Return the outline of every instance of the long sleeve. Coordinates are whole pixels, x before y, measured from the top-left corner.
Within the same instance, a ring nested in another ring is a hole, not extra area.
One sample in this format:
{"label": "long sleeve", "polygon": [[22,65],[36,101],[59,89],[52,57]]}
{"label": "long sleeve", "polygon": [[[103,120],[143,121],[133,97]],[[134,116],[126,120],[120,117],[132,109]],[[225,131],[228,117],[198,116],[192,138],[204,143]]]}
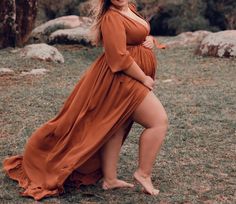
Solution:
{"label": "long sleeve", "polygon": [[127,69],[131,66],[134,60],[130,55],[130,54],[126,47],[126,33],[124,25],[121,18],[120,18],[119,14],[110,12],[105,15],[102,20],[101,25],[101,29],[103,41],[103,45],[105,50],[105,57],[108,64],[110,68],[113,73]]}

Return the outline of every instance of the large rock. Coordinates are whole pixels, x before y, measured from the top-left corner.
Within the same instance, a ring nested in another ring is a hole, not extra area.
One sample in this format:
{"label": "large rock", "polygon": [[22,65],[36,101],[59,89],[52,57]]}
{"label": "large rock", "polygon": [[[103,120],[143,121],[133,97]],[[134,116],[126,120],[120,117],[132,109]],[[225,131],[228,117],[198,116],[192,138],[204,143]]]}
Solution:
{"label": "large rock", "polygon": [[51,61],[60,63],[64,63],[64,58],[60,52],[54,47],[43,43],[39,44],[35,44],[26,46],[20,51],[20,54],[21,56],[26,58],[37,59],[45,61]]}
{"label": "large rock", "polygon": [[171,41],[165,43],[166,46],[169,47],[187,46],[192,45],[196,45],[196,46],[200,44],[200,43],[205,37],[211,33],[212,32],[207,31],[203,31],[199,30],[201,31],[189,32],[185,32],[180,34],[175,37],[173,37]]}
{"label": "large rock", "polygon": [[86,45],[84,46],[92,45],[91,40],[91,39],[89,36],[89,34],[90,30],[85,28],[79,27],[77,28],[72,29],[68,29],[60,30],[56,31],[50,35],[48,42],[51,44],[59,43],[60,44],[75,44],[73,43],[79,44]]}
{"label": "large rock", "polygon": [[29,34],[33,28],[37,12],[37,0],[1,0],[0,3],[0,48],[20,46],[21,46],[27,41]]}
{"label": "large rock", "polygon": [[197,51],[198,54],[205,56],[225,57],[236,57],[236,30],[226,30],[228,31],[223,31],[215,33],[213,33],[204,38],[199,47]]}
{"label": "large rock", "polygon": [[31,33],[29,42],[32,43],[48,43],[51,34],[58,30],[68,29],[79,28],[84,29],[88,29],[89,27],[92,23],[92,19],[87,17],[81,17],[73,15],[69,16],[65,16],[57,18],[53,20],[51,20],[35,28]]}

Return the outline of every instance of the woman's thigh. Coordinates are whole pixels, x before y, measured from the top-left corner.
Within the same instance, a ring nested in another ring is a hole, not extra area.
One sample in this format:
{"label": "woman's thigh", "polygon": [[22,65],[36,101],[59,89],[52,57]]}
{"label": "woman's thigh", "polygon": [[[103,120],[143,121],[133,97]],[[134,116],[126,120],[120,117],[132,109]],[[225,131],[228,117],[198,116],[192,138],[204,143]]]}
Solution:
{"label": "woman's thigh", "polygon": [[141,125],[146,128],[149,128],[162,125],[167,125],[168,121],[166,112],[164,108],[159,100],[152,91],[150,91],[141,103],[136,109],[132,115],[133,120]]}

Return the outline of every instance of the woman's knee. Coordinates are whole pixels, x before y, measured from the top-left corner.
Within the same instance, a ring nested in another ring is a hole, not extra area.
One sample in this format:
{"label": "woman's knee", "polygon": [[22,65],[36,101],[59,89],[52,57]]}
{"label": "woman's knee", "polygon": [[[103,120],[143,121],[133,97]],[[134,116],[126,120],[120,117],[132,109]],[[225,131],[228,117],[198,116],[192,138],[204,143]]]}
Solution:
{"label": "woman's knee", "polygon": [[163,114],[160,118],[160,116],[158,117],[158,121],[154,123],[155,124],[151,127],[150,128],[156,133],[155,135],[158,141],[163,141],[165,139],[167,130],[168,128],[168,118],[166,114],[164,116]]}
{"label": "woman's knee", "polygon": [[159,128],[163,129],[167,129],[168,127],[168,119],[167,114],[161,114],[163,115],[159,115],[155,116],[158,118],[154,121],[156,122],[153,122],[151,127],[149,128],[161,129]]}
{"label": "woman's knee", "polygon": [[169,120],[168,122],[168,117],[166,113],[166,112],[161,116],[161,120],[160,124],[164,127],[168,128]]}
{"label": "woman's knee", "polygon": [[168,118],[165,110],[158,98],[151,92],[148,94],[144,100],[135,111],[133,115],[132,116],[134,121],[138,123],[144,127],[145,128],[161,128],[159,127],[167,128],[168,126]]}

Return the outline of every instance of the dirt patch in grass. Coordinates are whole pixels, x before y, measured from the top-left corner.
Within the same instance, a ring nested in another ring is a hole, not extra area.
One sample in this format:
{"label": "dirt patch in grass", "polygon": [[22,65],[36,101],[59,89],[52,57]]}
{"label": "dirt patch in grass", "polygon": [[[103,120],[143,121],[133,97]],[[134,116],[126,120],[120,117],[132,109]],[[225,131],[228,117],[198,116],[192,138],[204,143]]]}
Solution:
{"label": "dirt patch in grass", "polygon": [[[236,199],[235,189],[236,179],[236,166],[235,162],[236,144],[235,138],[236,134],[236,91],[236,84],[235,80],[236,74],[236,59],[206,58],[194,55],[194,47],[186,47],[156,51],[159,63],[155,92],[165,107],[169,118],[169,128],[167,137],[153,170],[153,182],[161,191],[159,196],[153,197],[140,193],[141,189],[137,186],[132,190],[123,189],[108,191],[103,191],[99,185],[83,187],[79,190],[66,186],[66,193],[57,198],[45,198],[42,203],[81,203],[85,204],[106,203],[212,203],[235,203]],[[7,156],[21,153],[28,137],[38,126],[54,116],[59,110],[61,106],[83,73],[98,55],[102,53],[102,48],[87,48],[72,46],[57,46],[65,58],[65,64],[60,64],[21,59],[16,53],[11,53],[9,49],[0,51],[0,67],[12,68],[16,74],[1,77],[0,86],[1,99],[0,104],[0,157],[1,161]],[[122,149],[118,172],[120,177],[132,182],[132,174],[137,166],[138,140],[142,129],[139,125],[135,124]],[[0,203],[33,203],[32,199],[21,197],[18,192],[20,191],[15,182],[9,179],[1,171],[0,176]],[[20,76],[21,71],[28,71],[34,68],[46,68],[50,71],[45,75],[38,77]]]}

